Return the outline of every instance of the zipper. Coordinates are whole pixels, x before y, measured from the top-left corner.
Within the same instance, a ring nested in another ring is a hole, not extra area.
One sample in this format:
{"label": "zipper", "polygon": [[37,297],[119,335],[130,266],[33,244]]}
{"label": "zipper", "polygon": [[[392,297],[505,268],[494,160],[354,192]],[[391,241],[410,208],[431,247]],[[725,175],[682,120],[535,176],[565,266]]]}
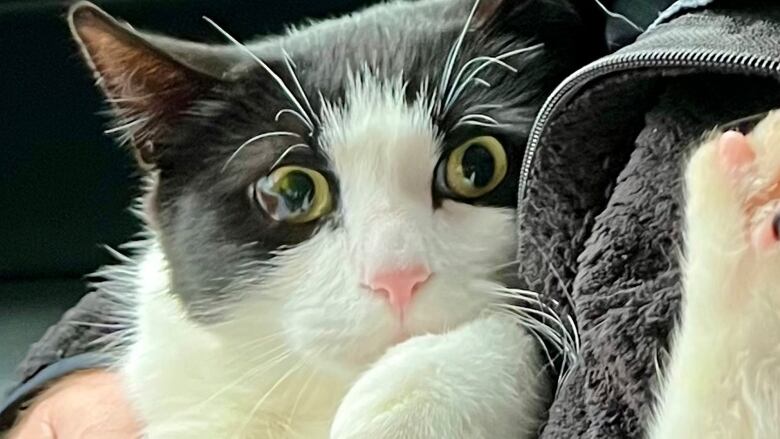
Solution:
{"label": "zipper", "polygon": [[679,51],[657,49],[640,51],[628,54],[614,54],[592,63],[573,73],[558,86],[543,104],[534,122],[521,165],[519,185],[519,196],[521,200],[525,195],[529,176],[539,143],[551,117],[591,80],[603,75],[643,68],[672,68],[703,67],[718,68],[732,72],[780,74],[780,60],[770,57],[747,55],[714,50],[683,50]]}

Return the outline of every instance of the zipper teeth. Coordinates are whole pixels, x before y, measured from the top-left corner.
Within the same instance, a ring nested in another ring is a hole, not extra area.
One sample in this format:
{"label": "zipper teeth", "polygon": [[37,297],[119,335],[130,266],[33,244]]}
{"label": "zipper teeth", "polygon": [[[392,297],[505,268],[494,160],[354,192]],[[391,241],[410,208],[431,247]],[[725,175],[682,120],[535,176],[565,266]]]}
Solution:
{"label": "zipper teeth", "polygon": [[550,116],[566,98],[579,89],[591,79],[600,75],[636,68],[655,67],[699,67],[704,66],[732,68],[734,70],[744,70],[768,72],[780,72],[780,60],[769,57],[763,57],[710,50],[688,51],[656,51],[637,52],[629,55],[614,55],[584,67],[572,74],[557,87],[543,105],[541,110],[534,124],[527,146],[521,166],[519,188],[519,196],[521,200],[525,193],[528,179],[538,144]]}

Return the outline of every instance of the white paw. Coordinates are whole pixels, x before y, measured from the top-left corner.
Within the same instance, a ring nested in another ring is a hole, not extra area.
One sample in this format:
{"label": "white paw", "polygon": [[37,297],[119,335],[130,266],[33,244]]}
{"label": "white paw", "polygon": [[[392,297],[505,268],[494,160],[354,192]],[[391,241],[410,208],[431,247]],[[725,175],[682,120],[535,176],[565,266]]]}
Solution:
{"label": "white paw", "polygon": [[540,395],[545,385],[541,378],[537,347],[531,337],[508,318],[494,316],[475,321],[447,334],[415,337],[393,348],[357,381],[340,405],[331,430],[331,439],[481,439],[519,439],[530,437],[535,430],[543,400]]}
{"label": "white paw", "polygon": [[665,390],[649,437],[654,439],[713,438],[780,438],[780,240],[777,229],[780,216],[780,111],[769,114],[748,136],[733,132],[718,135],[703,144],[694,154],[687,168],[687,259],[684,269],[684,300],[681,324],[672,346],[672,360],[667,366]]}
{"label": "white paw", "polygon": [[693,156],[686,175],[688,192],[688,262],[686,274],[686,306],[698,315],[721,327],[731,324],[737,329],[741,330],[756,323],[767,330],[762,321],[750,322],[760,317],[755,312],[766,318],[766,311],[779,309],[780,301],[780,239],[777,232],[780,225],[780,112],[772,112],[748,136],[735,132],[724,133],[703,144]]}

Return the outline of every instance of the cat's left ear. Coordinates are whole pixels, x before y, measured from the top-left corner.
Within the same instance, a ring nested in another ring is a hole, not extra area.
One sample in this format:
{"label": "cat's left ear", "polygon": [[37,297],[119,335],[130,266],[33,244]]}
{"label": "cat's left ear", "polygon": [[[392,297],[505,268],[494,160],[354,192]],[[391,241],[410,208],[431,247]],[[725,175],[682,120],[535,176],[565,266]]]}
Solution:
{"label": "cat's left ear", "polygon": [[71,7],[68,16],[68,23],[85,59],[93,71],[99,86],[106,96],[113,110],[116,127],[114,131],[120,134],[122,139],[131,143],[140,162],[145,165],[153,165],[159,148],[169,142],[181,117],[200,96],[220,82],[228,70],[236,61],[235,55],[215,47],[139,32],[127,24],[118,21],[91,3],[81,2]]}
{"label": "cat's left ear", "polygon": [[590,9],[582,7],[577,0],[479,0],[475,14],[475,24],[484,31],[508,32],[544,43],[548,51],[574,53],[580,56],[594,57],[603,52],[603,29],[602,24],[593,20],[590,15]]}

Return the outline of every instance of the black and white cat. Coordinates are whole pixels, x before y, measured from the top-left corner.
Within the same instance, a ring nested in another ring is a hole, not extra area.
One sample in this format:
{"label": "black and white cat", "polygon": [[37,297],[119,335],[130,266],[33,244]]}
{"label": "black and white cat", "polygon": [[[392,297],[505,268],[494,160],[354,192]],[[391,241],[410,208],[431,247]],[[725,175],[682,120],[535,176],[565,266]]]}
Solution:
{"label": "black and white cat", "polygon": [[116,132],[133,145],[151,180],[144,208],[151,238],[143,244],[139,262],[107,274],[134,273],[127,351],[116,361],[151,438],[299,437],[304,438],[533,438],[549,391],[537,341],[512,315],[510,301],[518,295],[504,284],[514,256],[518,169],[531,120],[546,95],[585,55],[577,47],[578,16],[564,1],[431,0],[383,4],[347,17],[322,22],[245,46],[214,25],[230,42],[222,46],[207,46],[138,32],[84,2],[70,9],[70,27],[116,114]]}
{"label": "black and white cat", "polygon": [[[514,261],[517,171],[530,123],[545,95],[585,54],[577,46],[579,22],[575,11],[562,0],[429,0],[391,3],[244,45],[214,25],[232,44],[209,46],[138,32],[84,2],[71,8],[70,25],[115,112],[117,133],[132,144],[150,179],[144,209],[150,237],[142,243],[138,260],[106,272],[136,290],[123,315],[129,323],[117,363],[150,438],[485,438],[510,439],[535,437],[549,392],[539,345],[514,312],[513,303],[528,293],[512,289],[504,269]],[[676,410],[690,403],[709,403],[686,392],[701,364],[684,356],[701,354],[698,338],[710,335],[687,313],[654,438],[687,438]],[[700,234],[690,233],[689,291],[699,291],[698,270],[705,270],[712,243],[697,247],[711,231],[702,225]],[[705,185],[715,176],[696,170],[710,165],[694,159],[691,174]],[[703,198],[734,214],[741,204]],[[704,211],[692,208],[689,222],[693,231]],[[741,215],[724,216],[721,221],[741,221]],[[712,370],[732,363],[710,363]]]}

